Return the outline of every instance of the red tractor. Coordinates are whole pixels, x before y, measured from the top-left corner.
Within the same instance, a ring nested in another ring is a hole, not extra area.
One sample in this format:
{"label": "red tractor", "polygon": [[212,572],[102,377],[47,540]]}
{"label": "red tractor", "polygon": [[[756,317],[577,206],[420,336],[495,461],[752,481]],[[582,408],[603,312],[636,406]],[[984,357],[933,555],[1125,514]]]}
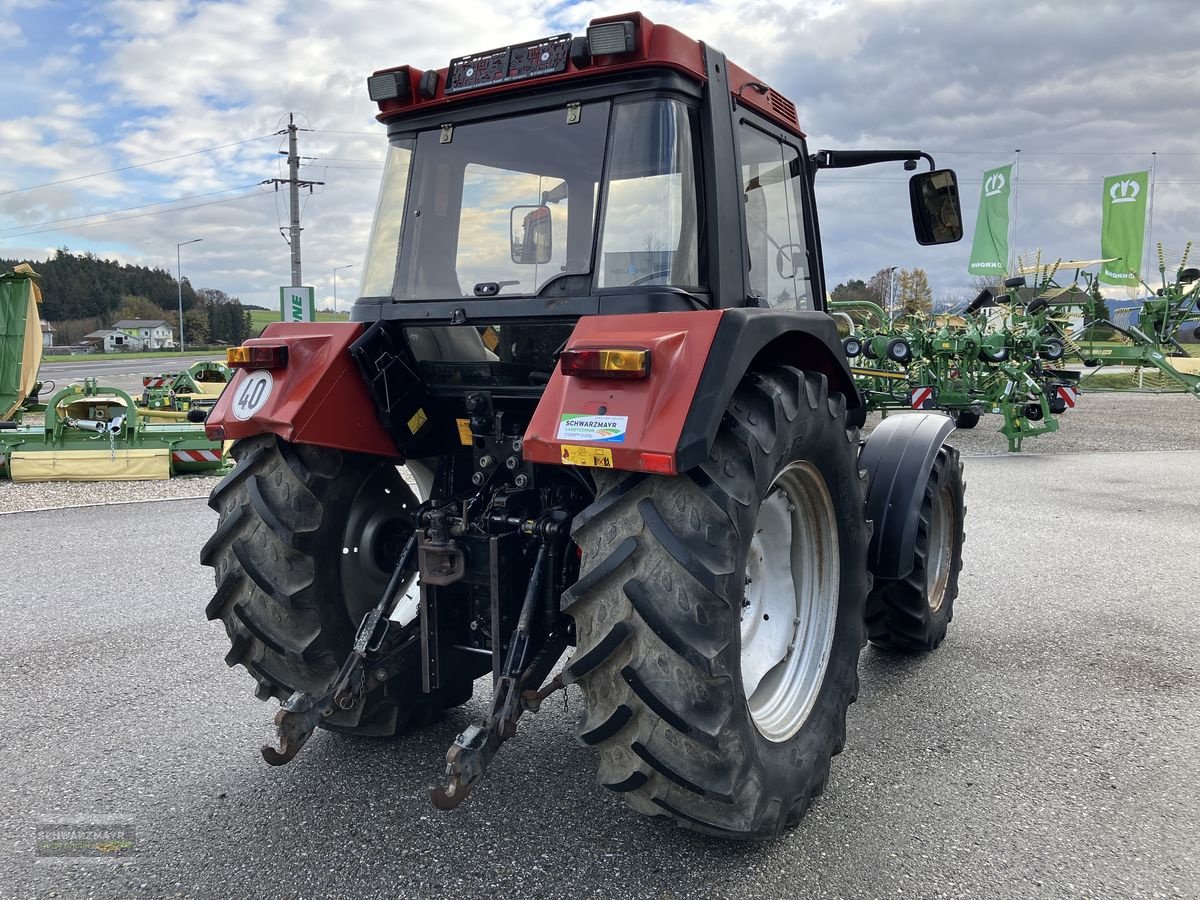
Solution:
{"label": "red tractor", "polygon": [[798,820],[826,783],[831,757],[844,747],[846,709],[858,692],[857,660],[864,641],[907,651],[932,650],[944,637],[958,589],[964,515],[961,467],[945,416],[893,416],[860,441],[861,406],[826,300],[813,180],[820,169],[899,161],[911,172],[913,225],[923,245],[961,238],[956,178],[921,151],[808,151],[791,102],[710,47],[635,13],[594,20],[583,37],[566,34],[455,59],[445,69],[388,68],[367,80],[390,144],[359,296],[350,323],[276,324],[228,355],[239,371],[206,422],[210,438],[233,439],[237,468],[211,494],[220,523],[201,554],[218,584],[207,617],[222,620],[232,643],[227,659],[252,673],[261,699],[279,698],[279,747],[262,748],[268,763],[287,763],[317,728],[390,737],[468,701],[479,677],[491,672],[493,691],[485,718],[458,735],[432,802],[445,809],[461,803],[523,714],[566,685],[577,684],[586,704],[576,736],[598,753],[599,781],[638,810],[711,835],[770,839]]}

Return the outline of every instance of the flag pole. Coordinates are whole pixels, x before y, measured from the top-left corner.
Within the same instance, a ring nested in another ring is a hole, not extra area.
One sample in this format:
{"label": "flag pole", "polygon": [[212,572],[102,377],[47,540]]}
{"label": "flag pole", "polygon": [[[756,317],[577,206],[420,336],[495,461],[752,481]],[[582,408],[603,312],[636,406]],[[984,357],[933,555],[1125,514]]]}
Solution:
{"label": "flag pole", "polygon": [[1012,189],[1013,201],[1013,214],[1010,222],[1009,235],[1009,249],[1008,272],[1010,276],[1014,273],[1016,246],[1015,241],[1019,208],[1019,163],[1021,150],[1017,148],[1014,152],[1015,156],[1014,164]]}
{"label": "flag pole", "polygon": [[[1143,275],[1149,273],[1149,263],[1153,234],[1153,218],[1156,172],[1157,152],[1152,150],[1152,166],[1150,177],[1148,204],[1148,232],[1143,263]],[[1149,289],[1149,285],[1145,281],[1145,277],[1142,277],[1143,284]]]}

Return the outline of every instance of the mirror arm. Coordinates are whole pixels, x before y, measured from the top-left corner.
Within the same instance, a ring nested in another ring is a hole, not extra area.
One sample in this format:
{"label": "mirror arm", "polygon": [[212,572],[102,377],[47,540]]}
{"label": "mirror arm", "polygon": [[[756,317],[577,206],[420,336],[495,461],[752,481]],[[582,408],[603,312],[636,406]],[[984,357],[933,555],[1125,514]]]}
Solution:
{"label": "mirror arm", "polygon": [[906,169],[915,168],[916,160],[923,159],[928,162],[930,171],[937,169],[933,157],[929,154],[919,150],[833,150],[823,149],[809,157],[815,169],[836,168],[848,168],[897,161],[906,163]]}

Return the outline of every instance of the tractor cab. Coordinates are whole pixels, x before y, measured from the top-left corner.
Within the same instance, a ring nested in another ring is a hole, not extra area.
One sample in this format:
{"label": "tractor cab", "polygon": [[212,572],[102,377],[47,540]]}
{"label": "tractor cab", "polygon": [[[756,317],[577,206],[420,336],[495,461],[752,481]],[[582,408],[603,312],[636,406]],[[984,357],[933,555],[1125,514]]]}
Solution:
{"label": "tractor cab", "polygon": [[[390,144],[353,320],[405,322],[406,339],[422,371],[436,382],[457,376],[515,386],[545,384],[575,321],[581,316],[742,308],[787,311],[822,311],[825,297],[814,192],[814,174],[821,167],[899,160],[914,168],[919,151],[810,154],[791,102],[711,48],[633,13],[593,22],[584,37],[562,35],[455,59],[444,69],[421,71],[408,65],[375,73],[367,82]],[[957,239],[962,235],[953,172],[931,172],[912,177],[913,217],[923,244]]]}

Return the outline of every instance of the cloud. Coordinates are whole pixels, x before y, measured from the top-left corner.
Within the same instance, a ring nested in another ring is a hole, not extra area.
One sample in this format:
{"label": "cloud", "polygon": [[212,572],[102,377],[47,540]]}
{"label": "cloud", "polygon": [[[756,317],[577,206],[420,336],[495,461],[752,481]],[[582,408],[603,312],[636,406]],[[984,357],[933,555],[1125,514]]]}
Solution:
{"label": "cloud", "polygon": [[[601,3],[527,3],[517,13],[475,0],[457,3],[451,16],[440,2],[393,3],[266,0],[58,3],[0,0],[0,17],[19,24],[23,40],[0,63],[0,255],[38,255],[60,245],[174,270],[174,243],[203,235],[204,242],[185,249],[185,274],[197,285],[218,288],[247,301],[272,306],[289,275],[289,250],[278,229],[287,224],[286,193],[269,187],[214,205],[34,236],[30,223],[210,192],[286,176],[279,152],[288,111],[306,129],[299,136],[303,178],[324,182],[304,197],[302,242],[306,281],[329,301],[334,267],[354,263],[337,278],[341,302],[357,289],[386,141],[364,87],[370,71],[407,62],[423,68],[444,65],[451,57],[569,29],[579,34],[590,17],[613,11]],[[1078,2],[993,4],[864,0],[808,3],[652,0],[641,7],[650,18],[712,43],[796,102],[811,147],[922,147],[960,172],[968,239],[951,247],[919,248],[912,239],[904,174],[899,165],[819,175],[817,191],[830,284],[892,265],[926,267],[937,294],[966,288],[966,260],[982,170],[1021,157],[1015,245],[1051,256],[1097,255],[1100,183],[1104,175],[1150,167],[1157,149],[1154,237],[1181,251],[1200,213],[1200,148],[1193,136],[1198,110],[1200,6],[1163,0],[1136,7]],[[6,191],[127,166],[138,168],[31,191]],[[152,165],[146,163],[238,141],[247,143]]]}

